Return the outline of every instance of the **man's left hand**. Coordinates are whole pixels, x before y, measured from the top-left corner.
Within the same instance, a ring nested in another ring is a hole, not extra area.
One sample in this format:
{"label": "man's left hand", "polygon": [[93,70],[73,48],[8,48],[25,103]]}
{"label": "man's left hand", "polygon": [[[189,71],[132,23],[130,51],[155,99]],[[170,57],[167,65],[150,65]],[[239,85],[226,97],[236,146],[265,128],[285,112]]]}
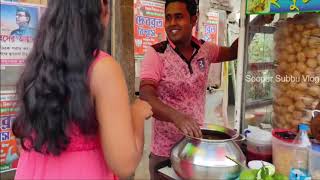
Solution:
{"label": "man's left hand", "polygon": [[259,15],[255,18],[254,19],[252,22],[253,25],[261,25],[270,24],[274,19],[274,14],[269,14],[271,15]]}
{"label": "man's left hand", "polygon": [[270,15],[263,15],[263,20],[262,20],[265,24],[269,24],[274,20],[274,16],[276,15],[272,14]]}

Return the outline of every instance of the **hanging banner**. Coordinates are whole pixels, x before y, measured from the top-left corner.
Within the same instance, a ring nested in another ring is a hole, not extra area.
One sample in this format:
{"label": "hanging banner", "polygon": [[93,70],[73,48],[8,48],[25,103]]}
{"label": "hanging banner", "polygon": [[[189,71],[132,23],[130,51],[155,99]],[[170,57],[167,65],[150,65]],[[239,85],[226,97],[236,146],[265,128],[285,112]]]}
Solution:
{"label": "hanging banner", "polygon": [[[200,32],[198,38],[211,43],[214,44],[218,45],[219,43],[219,24],[220,16],[218,11],[210,9],[207,13],[203,13],[204,15],[200,17],[199,24],[199,28]],[[221,71],[222,73],[221,67],[221,63],[210,64],[210,66],[208,78],[208,84],[207,82],[208,87],[212,86],[216,87],[220,87],[221,83]]]}
{"label": "hanging banner", "polygon": [[205,31],[203,32],[205,32],[203,38],[203,40],[215,43],[216,45],[218,42],[218,24],[205,24],[204,27]]}
{"label": "hanging banner", "polygon": [[246,9],[246,13],[249,14],[266,14],[283,13],[296,12],[294,13],[301,12],[315,12],[320,11],[320,1],[318,0],[247,0]]}
{"label": "hanging banner", "polygon": [[214,11],[210,11],[206,13],[206,19],[201,19],[201,23],[199,29],[200,29],[200,33],[198,38],[206,41],[211,42],[215,44],[218,44],[219,26],[219,12]]}
{"label": "hanging banner", "polygon": [[142,60],[144,56],[146,49],[152,45],[165,40],[166,39],[166,35],[164,27],[164,10],[165,6],[163,1],[138,0],[134,0],[134,44],[135,60]]}
{"label": "hanging banner", "polygon": [[11,129],[13,121],[17,112],[16,100],[16,96],[14,91],[1,91],[0,94],[0,119],[1,123],[0,132],[0,147],[1,151],[0,156],[0,173],[12,170],[16,168],[17,167],[18,157],[19,157],[18,153],[19,153],[16,145],[16,141]]}
{"label": "hanging banner", "polygon": [[22,5],[15,3],[9,3],[1,2],[0,6],[1,14],[1,18],[0,39],[1,47],[0,62],[1,66],[23,66],[25,59],[30,51],[32,47],[35,33],[39,18],[39,7],[30,5]]}

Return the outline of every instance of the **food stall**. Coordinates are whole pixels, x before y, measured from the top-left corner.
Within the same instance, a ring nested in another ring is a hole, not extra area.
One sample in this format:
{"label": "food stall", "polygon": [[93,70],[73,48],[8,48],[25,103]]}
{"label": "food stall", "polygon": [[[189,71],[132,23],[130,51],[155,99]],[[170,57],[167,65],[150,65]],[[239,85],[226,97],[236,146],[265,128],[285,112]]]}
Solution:
{"label": "food stall", "polygon": [[[265,140],[266,136],[254,136],[259,138],[253,139],[247,135],[247,161],[255,159],[268,161],[264,157],[268,155],[271,159],[276,171],[286,176],[289,176],[291,167],[294,160],[295,152],[297,146],[294,141],[299,124],[306,124],[310,125],[314,111],[319,103],[320,96],[320,51],[319,47],[320,43],[320,1],[314,0],[276,0],[264,1],[248,0],[242,2],[241,10],[239,51],[238,53],[237,82],[235,116],[235,128],[244,133],[248,132],[248,128],[258,128],[265,132],[269,131],[268,140],[268,144]],[[249,23],[259,14],[273,14],[274,18],[273,22],[264,26],[254,26]],[[309,174],[312,178],[318,179],[314,172],[310,171]]]}
{"label": "food stall", "polygon": [[[246,161],[242,162],[241,155],[234,153],[229,161],[223,161],[225,165],[236,159],[236,165],[246,166],[241,168],[240,179],[288,179],[297,146],[294,142],[299,124],[310,124],[314,111],[319,103],[320,95],[320,17],[320,1],[314,0],[247,0],[243,0],[241,4],[240,32],[238,58],[236,71],[237,77],[236,83],[235,128],[239,133],[245,134],[247,138],[245,151]],[[171,157],[172,168],[163,167],[159,171],[160,175],[166,179],[183,179],[188,176],[195,179],[207,171],[207,179],[213,179],[218,178],[211,174],[210,168],[217,166],[222,158],[227,156],[222,148],[218,151],[211,147],[201,147],[201,142],[193,140],[197,143],[191,143],[180,148],[178,155],[175,154],[182,142],[173,149]],[[318,179],[319,164],[314,161],[319,158],[319,150],[311,149],[309,155],[309,171],[308,178]],[[256,16],[262,14],[274,14],[274,19],[272,23],[263,26],[249,25]],[[198,167],[205,161],[209,168],[205,170]],[[232,173],[225,173],[230,176],[219,177],[223,179],[232,179]],[[222,127],[209,127],[210,130],[220,131]],[[179,157],[179,166],[175,166],[175,156]],[[218,144],[218,141],[210,141],[206,143]],[[247,170],[247,166],[257,170]],[[218,156],[207,156],[211,153]],[[225,128],[222,132],[229,132]],[[238,140],[231,137],[233,141]],[[208,158],[204,160],[201,156]]]}
{"label": "food stall", "polygon": [[[295,129],[300,122],[308,123],[310,119],[308,110],[313,110],[319,101],[318,74],[319,68],[319,52],[317,47],[319,44],[318,34],[319,34],[319,13],[312,13],[320,10],[319,1],[312,0],[290,1],[277,0],[269,1],[260,1],[248,0],[247,4],[243,3],[242,6],[239,54],[239,58],[237,70],[238,83],[236,107],[236,128],[240,130],[244,130],[248,122],[240,120],[251,119],[245,117],[252,106],[259,107],[265,107],[265,112],[270,113],[268,119],[262,119],[263,122],[270,123],[273,127],[289,129]],[[250,20],[258,14],[275,14],[274,22],[266,26],[253,26],[249,24]],[[266,91],[265,95],[259,98],[253,97],[247,93],[251,91],[252,85],[255,92],[262,91]],[[255,38],[260,39],[259,42],[254,42]],[[262,10],[262,2],[266,4]],[[254,37],[250,44],[248,40]],[[287,112],[293,113],[291,117]],[[268,70],[268,72],[263,72],[263,70]],[[255,85],[260,86],[258,89]],[[262,122],[257,122],[258,125]]]}

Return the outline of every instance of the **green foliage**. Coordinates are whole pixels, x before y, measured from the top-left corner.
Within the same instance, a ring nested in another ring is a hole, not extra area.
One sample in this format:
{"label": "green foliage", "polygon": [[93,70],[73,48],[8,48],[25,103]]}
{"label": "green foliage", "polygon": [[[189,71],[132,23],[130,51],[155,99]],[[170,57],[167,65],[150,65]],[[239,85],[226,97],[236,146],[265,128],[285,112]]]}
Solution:
{"label": "green foliage", "polygon": [[273,36],[274,35],[257,33],[254,37],[249,46],[248,52],[249,54],[249,61],[250,63],[265,62],[273,62],[273,51],[274,45]]}
{"label": "green foliage", "polygon": [[256,180],[256,175],[257,177],[258,170],[253,170],[247,169],[243,171],[242,171],[239,178],[241,180]]}
{"label": "green foliage", "polygon": [[[251,75],[253,77],[258,78],[262,78],[267,81],[253,82],[246,82],[246,96],[249,101],[261,100],[262,99],[268,99],[272,97],[272,93],[271,89],[272,85],[272,78],[274,74],[274,70],[272,69],[258,70],[253,67],[248,67],[247,75]],[[249,46],[248,49],[249,64],[256,63],[260,63],[273,62],[273,50],[274,46],[273,42],[273,35],[269,34],[265,34],[257,33],[254,37]]]}
{"label": "green foliage", "polygon": [[239,180],[289,180],[288,177],[281,174],[277,173],[274,172],[274,167],[270,166],[263,166],[262,168],[258,170],[252,169],[247,169],[242,171],[240,175]]}

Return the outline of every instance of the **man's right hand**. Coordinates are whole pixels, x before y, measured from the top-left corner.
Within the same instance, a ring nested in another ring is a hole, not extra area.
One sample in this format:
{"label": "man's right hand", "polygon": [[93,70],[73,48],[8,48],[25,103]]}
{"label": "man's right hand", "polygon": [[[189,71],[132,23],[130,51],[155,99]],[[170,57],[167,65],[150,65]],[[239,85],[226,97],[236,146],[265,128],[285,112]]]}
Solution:
{"label": "man's right hand", "polygon": [[198,124],[195,119],[190,118],[190,117],[180,113],[176,113],[174,119],[173,117],[173,122],[175,125],[183,134],[188,135],[194,137],[201,138],[202,136],[201,130]]}

